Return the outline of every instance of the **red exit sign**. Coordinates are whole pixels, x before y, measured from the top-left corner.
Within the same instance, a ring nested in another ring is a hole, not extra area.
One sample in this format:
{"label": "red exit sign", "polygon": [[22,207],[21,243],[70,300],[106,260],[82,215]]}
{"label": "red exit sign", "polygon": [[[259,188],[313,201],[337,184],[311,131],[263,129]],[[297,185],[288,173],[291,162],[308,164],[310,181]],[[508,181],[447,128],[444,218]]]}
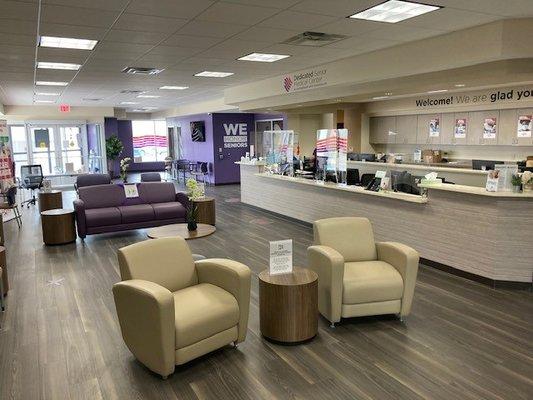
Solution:
{"label": "red exit sign", "polygon": [[70,105],[66,104],[61,104],[59,107],[60,112],[65,113],[67,113],[71,111],[71,109]]}

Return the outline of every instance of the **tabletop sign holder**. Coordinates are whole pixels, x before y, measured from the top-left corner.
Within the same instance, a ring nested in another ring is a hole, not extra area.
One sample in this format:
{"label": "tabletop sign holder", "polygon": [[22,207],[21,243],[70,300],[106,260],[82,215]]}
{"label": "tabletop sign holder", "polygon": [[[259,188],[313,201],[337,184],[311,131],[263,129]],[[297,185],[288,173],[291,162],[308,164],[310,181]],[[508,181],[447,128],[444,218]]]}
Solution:
{"label": "tabletop sign holder", "polygon": [[135,183],[133,184],[124,184],[124,190],[126,199],[127,198],[135,198],[139,197],[138,189],[136,184]]}
{"label": "tabletop sign holder", "polygon": [[269,274],[273,275],[282,274],[288,274],[293,272],[293,246],[292,239],[287,240],[275,241],[270,241],[270,253]]}

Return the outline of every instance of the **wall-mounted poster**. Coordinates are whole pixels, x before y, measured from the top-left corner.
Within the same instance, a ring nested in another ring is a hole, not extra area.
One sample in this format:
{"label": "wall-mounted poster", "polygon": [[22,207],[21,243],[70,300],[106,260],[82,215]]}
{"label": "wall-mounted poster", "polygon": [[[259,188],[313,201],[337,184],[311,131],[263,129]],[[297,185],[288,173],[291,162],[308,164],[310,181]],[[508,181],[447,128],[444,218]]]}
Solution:
{"label": "wall-mounted poster", "polygon": [[493,117],[489,118],[485,118],[484,122],[483,131],[483,139],[494,139],[496,138],[497,130],[497,121],[496,117]]}
{"label": "wall-mounted poster", "polygon": [[34,131],[35,147],[41,149],[48,149],[50,145],[50,141],[49,130],[47,129],[35,129]]}
{"label": "wall-mounted poster", "polygon": [[467,119],[465,118],[458,118],[460,119],[456,119],[455,124],[454,135],[455,139],[466,138],[467,123]]}
{"label": "wall-mounted poster", "polygon": [[440,122],[439,118],[433,118],[430,120],[429,127],[429,137],[439,137],[440,133]]}
{"label": "wall-mounted poster", "polygon": [[204,142],[206,141],[205,134],[205,126],[204,121],[194,121],[190,123],[191,133],[191,137],[193,142]]}
{"label": "wall-mounted poster", "polygon": [[528,138],[532,137],[532,115],[520,115],[518,119],[517,133],[517,137],[520,138]]}

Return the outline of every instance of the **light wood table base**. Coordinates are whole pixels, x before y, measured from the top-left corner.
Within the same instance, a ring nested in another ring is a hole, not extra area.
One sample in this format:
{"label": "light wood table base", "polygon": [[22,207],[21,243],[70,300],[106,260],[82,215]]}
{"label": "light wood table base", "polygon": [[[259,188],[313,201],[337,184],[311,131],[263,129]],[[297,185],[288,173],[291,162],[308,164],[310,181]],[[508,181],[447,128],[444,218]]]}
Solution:
{"label": "light wood table base", "polygon": [[270,275],[267,269],[259,273],[260,327],[262,335],[268,339],[278,342],[287,343],[296,343],[306,341],[313,338],[317,334],[318,326],[318,277],[316,273],[307,269],[295,267],[292,274]]}
{"label": "light wood table base", "polygon": [[198,223],[197,226],[197,230],[193,231],[188,231],[187,227],[187,223],[177,224],[167,225],[151,229],[147,232],[147,236],[152,239],[180,236],[186,240],[194,239],[204,237],[212,234],[217,230],[214,226],[206,224]]}

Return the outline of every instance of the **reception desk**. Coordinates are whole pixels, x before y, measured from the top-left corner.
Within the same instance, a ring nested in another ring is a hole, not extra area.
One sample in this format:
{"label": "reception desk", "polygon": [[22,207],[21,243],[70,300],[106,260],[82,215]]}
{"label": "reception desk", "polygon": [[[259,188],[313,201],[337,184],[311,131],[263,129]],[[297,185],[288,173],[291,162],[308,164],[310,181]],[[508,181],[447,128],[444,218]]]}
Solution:
{"label": "reception desk", "polygon": [[393,192],[370,192],[358,187],[339,186],[332,183],[318,184],[312,180],[259,173],[259,166],[241,165],[241,202],[307,223],[323,218],[343,216],[359,216],[371,219],[377,241],[399,241],[417,249],[426,263],[495,285],[505,282],[519,282],[525,285],[531,284],[533,271],[533,249],[530,245],[533,235],[533,195],[508,193],[488,193],[483,188],[455,185],[432,186],[427,188],[427,197]]}

